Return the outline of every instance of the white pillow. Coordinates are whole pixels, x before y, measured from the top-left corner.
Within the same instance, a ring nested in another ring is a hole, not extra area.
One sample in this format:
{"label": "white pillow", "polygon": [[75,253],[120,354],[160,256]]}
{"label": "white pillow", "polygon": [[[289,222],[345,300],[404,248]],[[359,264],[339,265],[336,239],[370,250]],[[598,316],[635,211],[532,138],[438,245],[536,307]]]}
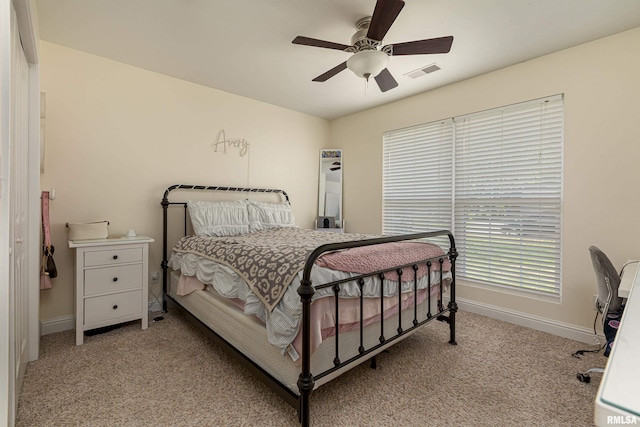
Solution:
{"label": "white pillow", "polygon": [[217,237],[234,236],[249,233],[249,222],[246,201],[229,201],[223,202],[201,201],[188,201],[187,205],[192,224],[196,235],[201,236],[212,236]]}
{"label": "white pillow", "polygon": [[252,201],[247,201],[247,205],[249,220],[249,228],[250,232],[283,227],[295,227],[295,219],[290,204],[286,202],[280,203],[268,203]]}

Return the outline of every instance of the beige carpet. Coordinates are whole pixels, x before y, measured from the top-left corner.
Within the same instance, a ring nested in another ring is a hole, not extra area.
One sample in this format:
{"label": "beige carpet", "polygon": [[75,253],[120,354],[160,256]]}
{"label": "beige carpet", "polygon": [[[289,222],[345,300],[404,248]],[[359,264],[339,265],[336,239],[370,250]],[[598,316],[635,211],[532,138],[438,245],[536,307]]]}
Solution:
{"label": "beige carpet", "polygon": [[[448,326],[441,322],[432,323],[378,357],[378,370],[372,370],[366,363],[315,391],[311,398],[311,424],[316,426],[593,426],[593,403],[600,378],[596,375],[588,385],[576,380],[576,371],[593,366],[604,366],[606,360],[602,355],[589,354],[579,360],[569,355],[584,344],[470,313],[459,312],[456,347],[447,344]],[[179,314],[168,314],[163,321],[151,323],[148,330],[141,332],[138,321],[107,333],[85,338],[85,345],[75,347],[73,330],[42,337],[41,358],[29,364],[18,407],[17,426],[297,426],[295,411],[192,327]]]}

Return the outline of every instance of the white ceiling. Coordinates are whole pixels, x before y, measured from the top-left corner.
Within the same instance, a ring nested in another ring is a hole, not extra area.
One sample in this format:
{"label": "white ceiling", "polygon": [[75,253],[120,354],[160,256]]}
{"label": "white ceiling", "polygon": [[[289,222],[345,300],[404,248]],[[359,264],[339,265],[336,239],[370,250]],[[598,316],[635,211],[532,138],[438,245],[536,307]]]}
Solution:
{"label": "white ceiling", "polygon": [[[409,0],[384,39],[385,44],[454,35],[451,53],[445,54],[392,57],[388,68],[399,83],[397,88],[381,93],[374,80],[366,87],[364,82],[347,69],[323,83],[311,82],[314,78],[346,60],[350,54],[341,51],[291,44],[292,40],[298,35],[350,45],[357,19],[373,14],[374,0],[37,0],[40,39],[142,68],[294,110],[329,119],[336,118],[583,43],[640,26],[640,0]],[[413,80],[404,74],[435,62],[442,70]]]}

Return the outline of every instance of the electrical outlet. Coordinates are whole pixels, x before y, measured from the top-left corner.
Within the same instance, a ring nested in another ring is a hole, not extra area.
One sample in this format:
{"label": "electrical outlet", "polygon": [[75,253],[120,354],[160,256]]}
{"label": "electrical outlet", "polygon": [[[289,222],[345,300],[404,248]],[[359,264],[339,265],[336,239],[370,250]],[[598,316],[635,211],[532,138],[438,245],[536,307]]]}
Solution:
{"label": "electrical outlet", "polygon": [[154,271],[152,272],[151,273],[151,284],[157,284],[159,281],[159,273],[158,271]]}
{"label": "electrical outlet", "polygon": [[593,307],[592,307],[594,311],[597,311],[598,307],[598,296],[599,295],[595,294],[593,296]]}

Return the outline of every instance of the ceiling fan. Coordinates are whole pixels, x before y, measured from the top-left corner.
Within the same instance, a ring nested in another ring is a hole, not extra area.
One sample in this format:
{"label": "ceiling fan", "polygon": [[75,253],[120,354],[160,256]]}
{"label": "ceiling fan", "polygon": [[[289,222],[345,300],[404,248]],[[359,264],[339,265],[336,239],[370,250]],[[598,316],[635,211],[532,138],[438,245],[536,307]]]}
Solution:
{"label": "ceiling fan", "polygon": [[351,40],[352,46],[302,36],[298,36],[291,42],[297,44],[339,50],[354,54],[347,60],[312,80],[318,82],[323,82],[347,68],[368,81],[369,77],[374,77],[381,91],[385,92],[399,85],[387,68],[390,56],[446,53],[450,51],[453,41],[453,36],[428,39],[392,44],[383,46],[382,41],[386,34],[404,6],[405,2],[401,0],[378,0],[372,16],[360,19],[356,24],[356,31]]}

